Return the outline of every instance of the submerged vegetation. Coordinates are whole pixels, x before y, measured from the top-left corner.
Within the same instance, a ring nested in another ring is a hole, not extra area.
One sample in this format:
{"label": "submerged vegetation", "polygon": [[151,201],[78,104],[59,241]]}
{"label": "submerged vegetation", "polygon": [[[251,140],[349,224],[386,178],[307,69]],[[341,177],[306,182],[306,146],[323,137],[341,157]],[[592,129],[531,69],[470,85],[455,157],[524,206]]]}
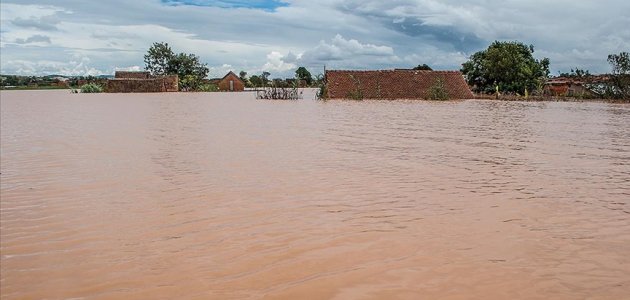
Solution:
{"label": "submerged vegetation", "polygon": [[550,61],[547,57],[540,60],[535,59],[533,55],[534,51],[534,45],[528,46],[521,42],[516,41],[510,42],[495,41],[485,50],[474,53],[462,66],[461,71],[466,77],[468,83],[474,92],[485,93],[503,92],[512,93],[517,93],[523,95],[529,91],[535,90],[549,75],[549,69]]}
{"label": "submerged vegetation", "polygon": [[264,88],[261,90],[257,91],[257,99],[274,100],[297,100],[302,98],[302,92],[299,91],[297,87],[290,88],[273,86],[271,87]]}
{"label": "submerged vegetation", "polygon": [[347,97],[349,99],[361,101],[359,100],[363,100],[364,97],[363,92],[361,86],[361,82],[359,79],[352,75],[350,75],[350,77],[354,85],[354,89],[348,92]]}
{"label": "submerged vegetation", "polygon": [[439,77],[431,87],[430,86],[429,93],[429,99],[432,100],[439,100],[443,101],[449,99],[449,95],[447,90],[446,89],[444,84],[444,80],[440,78]]}
{"label": "submerged vegetation", "polygon": [[209,70],[206,64],[200,62],[200,59],[197,55],[184,53],[175,54],[167,43],[159,43],[155,42],[149,49],[144,57],[145,65],[145,69],[155,76],[172,75],[178,75],[179,79],[179,89],[182,91],[196,91],[203,85],[203,79],[207,77]]}
{"label": "submerged vegetation", "polygon": [[102,86],[94,83],[89,83],[81,86],[80,89],[81,93],[102,93],[104,90]]}

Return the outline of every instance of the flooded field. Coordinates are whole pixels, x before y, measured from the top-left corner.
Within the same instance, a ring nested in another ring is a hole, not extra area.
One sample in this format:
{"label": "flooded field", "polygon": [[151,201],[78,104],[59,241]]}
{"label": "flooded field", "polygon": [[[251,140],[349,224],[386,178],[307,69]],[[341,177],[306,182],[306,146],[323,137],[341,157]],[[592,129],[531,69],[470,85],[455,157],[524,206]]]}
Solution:
{"label": "flooded field", "polygon": [[4,91],[0,94],[1,112],[0,288],[2,299],[244,299],[627,299],[630,291],[630,105],[598,103],[536,103],[471,100],[452,102],[404,101],[257,101],[251,93],[215,94],[71,94],[66,91]]}

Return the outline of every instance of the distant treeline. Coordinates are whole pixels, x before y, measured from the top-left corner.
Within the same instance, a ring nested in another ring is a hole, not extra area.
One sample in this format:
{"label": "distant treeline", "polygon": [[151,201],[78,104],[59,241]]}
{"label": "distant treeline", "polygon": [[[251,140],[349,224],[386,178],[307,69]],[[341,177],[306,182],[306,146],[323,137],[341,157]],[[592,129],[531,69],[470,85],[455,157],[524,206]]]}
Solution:
{"label": "distant treeline", "polygon": [[5,89],[66,89],[78,87],[87,84],[93,84],[104,85],[109,76],[67,76],[57,75],[35,76],[7,75],[0,75],[0,88]]}

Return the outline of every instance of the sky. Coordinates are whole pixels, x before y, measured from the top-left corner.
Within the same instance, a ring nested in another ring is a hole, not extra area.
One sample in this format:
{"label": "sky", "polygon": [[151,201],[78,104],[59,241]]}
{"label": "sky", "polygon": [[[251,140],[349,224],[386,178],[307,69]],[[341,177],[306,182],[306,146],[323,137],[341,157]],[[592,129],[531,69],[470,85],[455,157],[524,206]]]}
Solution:
{"label": "sky", "polygon": [[0,0],[0,73],[27,75],[99,75],[112,74],[117,70],[142,70],[144,66],[143,56],[153,42],[168,42],[175,52],[196,53],[210,68],[209,77],[220,77],[229,71],[246,71],[251,75],[269,71],[273,77],[291,77],[298,66],[304,66],[316,75],[326,69],[377,69],[408,68],[425,63],[439,70],[458,70],[471,54],[484,49],[494,40],[509,41],[516,40],[535,46],[534,56],[539,59],[547,57],[551,60],[552,75],[578,67],[597,73],[609,72],[610,68],[606,61],[607,55],[630,50],[630,0],[469,0],[320,0],[109,0],[105,1],[67,0]]}

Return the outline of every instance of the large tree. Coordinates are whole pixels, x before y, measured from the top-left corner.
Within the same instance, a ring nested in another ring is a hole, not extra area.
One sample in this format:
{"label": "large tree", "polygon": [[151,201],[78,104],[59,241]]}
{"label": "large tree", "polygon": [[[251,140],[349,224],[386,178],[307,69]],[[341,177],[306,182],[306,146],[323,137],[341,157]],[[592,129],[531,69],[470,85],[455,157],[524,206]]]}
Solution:
{"label": "large tree", "polygon": [[611,85],[609,98],[610,97],[628,99],[630,99],[630,53],[626,52],[622,52],[618,54],[612,54],[608,56],[608,61],[612,68],[612,72],[610,81]]}
{"label": "large tree", "polygon": [[153,74],[158,76],[165,75],[178,75],[180,80],[179,84],[180,90],[188,91],[198,89],[201,84],[203,79],[207,76],[209,70],[205,64],[200,62],[199,57],[193,54],[189,54],[183,53],[175,54],[171,49],[167,43],[154,43],[150,48],[144,57],[145,61],[145,69]]}
{"label": "large tree", "polygon": [[168,70],[170,61],[175,55],[168,43],[159,43],[155,42],[149,49],[144,57],[145,65],[145,69],[153,75],[159,76],[166,75]]}
{"label": "large tree", "polygon": [[250,84],[254,87],[259,87],[263,85],[263,81],[261,77],[257,75],[252,75],[249,80]]}
{"label": "large tree", "polygon": [[177,74],[180,79],[180,89],[186,91],[197,90],[202,83],[202,81],[207,75],[209,71],[205,64],[201,64],[199,57],[193,54],[180,53],[174,56],[170,61],[167,70],[167,74]]}
{"label": "large tree", "polygon": [[299,67],[296,71],[296,78],[299,80],[303,80],[307,83],[306,84],[310,86],[312,83],[313,79],[311,73],[304,67]]}
{"label": "large tree", "polygon": [[542,81],[548,77],[549,73],[549,59],[545,58],[538,60],[533,57],[534,49],[532,45],[528,46],[518,41],[506,42],[495,41],[486,50],[480,51],[472,55],[468,61],[463,64],[462,72],[466,77],[468,82],[476,92],[494,92],[497,88],[502,92],[512,92],[522,94],[539,88]]}

